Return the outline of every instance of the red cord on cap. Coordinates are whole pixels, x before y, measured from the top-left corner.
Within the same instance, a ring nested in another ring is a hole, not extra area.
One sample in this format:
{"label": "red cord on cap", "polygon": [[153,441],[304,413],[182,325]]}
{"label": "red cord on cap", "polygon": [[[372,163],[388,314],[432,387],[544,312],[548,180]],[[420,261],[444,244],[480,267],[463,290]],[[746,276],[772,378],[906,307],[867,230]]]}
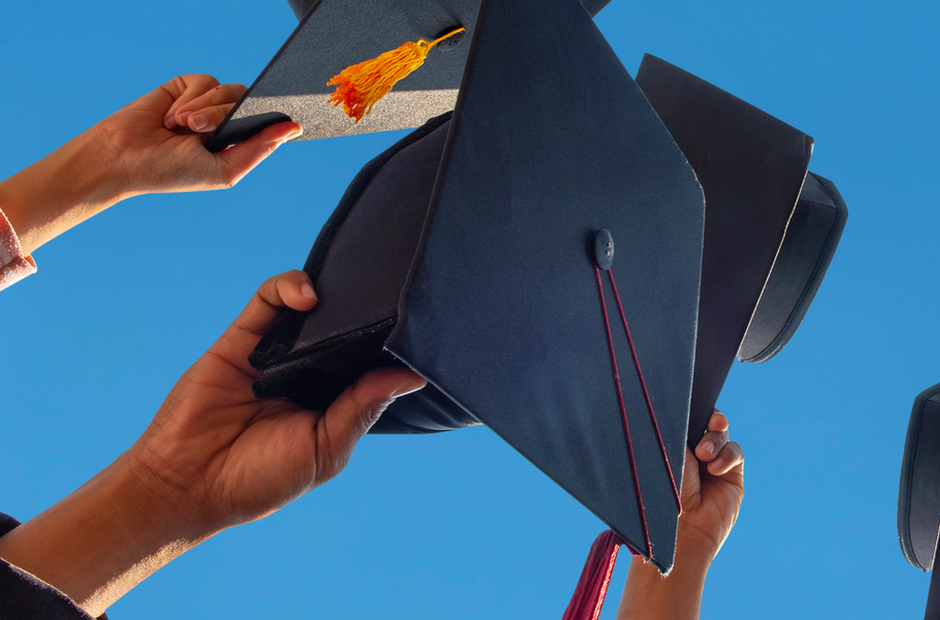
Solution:
{"label": "red cord on cap", "polygon": [[[625,543],[613,530],[606,530],[595,540],[584,566],[578,584],[562,620],[597,620],[602,609],[620,546]],[[595,266],[596,276],[620,408],[644,534],[649,555],[648,559],[652,559],[652,547],[640,487],[616,356],[599,267]],[[629,327],[609,263],[604,267],[608,274],[649,412],[667,469],[680,513],[682,509],[680,496],[656,418]],[[634,555],[642,555],[638,551],[627,545]]]}
{"label": "red cord on cap", "polygon": [[654,412],[652,403],[649,395],[636,351],[617,289],[612,272],[612,269],[608,268],[607,272],[613,289],[618,307],[631,351],[637,370],[640,382],[648,407],[649,412],[667,469],[674,493],[674,496],[681,515],[682,511],[681,499],[660,431]]}
{"label": "red cord on cap", "polygon": [[608,316],[599,267],[595,267],[596,275],[607,334],[612,362],[615,382],[622,416],[635,489],[640,510],[641,519],[649,557],[652,560],[652,549],[642,497],[636,464],[629,428],[621,384]]}

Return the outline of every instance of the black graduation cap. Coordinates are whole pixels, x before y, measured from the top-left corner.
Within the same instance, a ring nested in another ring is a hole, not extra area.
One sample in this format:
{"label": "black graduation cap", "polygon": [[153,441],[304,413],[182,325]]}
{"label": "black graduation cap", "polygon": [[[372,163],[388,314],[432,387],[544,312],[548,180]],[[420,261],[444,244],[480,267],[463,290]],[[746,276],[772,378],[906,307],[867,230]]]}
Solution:
{"label": "black graduation cap", "polygon": [[[407,364],[429,380],[428,388],[394,402],[375,426],[374,432],[422,433],[484,423],[608,524],[626,542],[665,572],[672,566],[679,509],[678,500],[691,391],[704,225],[703,191],[681,151],[578,0],[491,0],[483,2],[476,20],[465,17],[458,23],[473,35],[460,41],[467,59],[455,110],[432,120],[368,164],[355,179],[318,237],[305,267],[318,292],[319,303],[311,313],[285,312],[250,358],[262,374],[254,387],[258,396],[286,396],[305,406],[321,409],[366,369],[395,364]],[[321,8],[304,21],[308,27]]]}
{"label": "black graduation cap", "polygon": [[[305,130],[300,140],[418,127],[430,119],[454,108],[482,0],[288,0],[301,23],[230,113],[207,144],[209,151],[217,151],[244,140],[269,125],[288,120],[301,124]],[[400,81],[369,114],[353,124],[342,110],[327,103],[337,87],[328,84],[332,78],[351,65],[374,58],[407,42],[432,41],[462,28],[466,29],[433,48],[421,68]],[[610,0],[582,0],[591,15],[597,14]]]}
{"label": "black graduation cap", "polygon": [[689,426],[689,445],[694,447],[704,433],[722,387],[736,356],[743,361],[764,362],[778,352],[795,333],[820,285],[833,256],[847,217],[847,207],[833,183],[807,171],[814,140],[809,136],[719,88],[654,56],[646,55],[640,67],[636,80],[694,169],[704,191],[707,208],[701,286],[701,296],[693,392]]}
{"label": "black graduation cap", "polygon": [[926,620],[940,619],[940,571],[934,570],[940,529],[940,383],[920,393],[914,401],[907,434],[902,463],[898,505],[898,531],[901,548],[905,558],[912,565],[924,571],[933,570],[928,596]]}
{"label": "black graduation cap", "polygon": [[776,355],[792,338],[805,316],[829,267],[844,228],[848,213],[844,200],[832,182],[812,172],[808,172],[795,209],[789,221],[783,242],[737,354],[738,359],[745,362],[762,363]]}

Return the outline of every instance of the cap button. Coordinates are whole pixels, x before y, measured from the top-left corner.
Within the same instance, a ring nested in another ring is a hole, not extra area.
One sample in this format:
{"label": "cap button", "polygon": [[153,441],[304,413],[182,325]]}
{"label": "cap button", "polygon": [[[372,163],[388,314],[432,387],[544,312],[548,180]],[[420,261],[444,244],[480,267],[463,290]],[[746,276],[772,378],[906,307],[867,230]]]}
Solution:
{"label": "cap button", "polygon": [[614,243],[611,233],[606,229],[600,229],[597,233],[595,240],[595,259],[598,267],[603,270],[608,270],[612,263],[614,255]]}

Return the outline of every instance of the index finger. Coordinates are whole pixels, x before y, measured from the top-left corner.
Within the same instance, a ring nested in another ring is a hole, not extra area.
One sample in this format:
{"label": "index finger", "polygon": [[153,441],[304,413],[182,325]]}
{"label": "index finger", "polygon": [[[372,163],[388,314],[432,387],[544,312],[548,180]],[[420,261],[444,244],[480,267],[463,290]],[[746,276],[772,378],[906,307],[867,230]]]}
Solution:
{"label": "index finger", "polygon": [[[178,125],[199,132],[206,132],[210,130],[207,125],[212,124],[212,130],[221,122],[247,89],[243,84],[223,84],[211,89],[195,98],[176,107],[174,119]],[[192,120],[201,115],[210,122],[204,126],[200,126]]]}
{"label": "index finger", "polygon": [[200,74],[188,74],[175,77],[161,87],[173,98],[173,102],[164,116],[164,128],[172,129],[178,126],[175,117],[175,113],[180,107],[219,86],[219,81],[210,75]]}
{"label": "index finger", "polygon": [[723,476],[729,474],[743,475],[743,470],[744,458],[743,451],[738,443],[730,440],[722,449],[716,459],[707,465],[709,473],[716,476]]}

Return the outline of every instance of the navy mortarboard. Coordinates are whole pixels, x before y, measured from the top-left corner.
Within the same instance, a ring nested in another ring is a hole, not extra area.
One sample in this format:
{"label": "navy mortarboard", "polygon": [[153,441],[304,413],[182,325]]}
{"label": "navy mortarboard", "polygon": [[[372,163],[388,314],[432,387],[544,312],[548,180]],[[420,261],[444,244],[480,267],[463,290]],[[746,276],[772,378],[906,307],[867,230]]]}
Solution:
{"label": "navy mortarboard", "polygon": [[647,56],[634,83],[590,19],[604,1],[552,0],[420,0],[350,3],[327,0],[293,5],[302,23],[213,137],[211,148],[220,149],[286,117],[305,125],[304,139],[421,126],[360,170],[318,237],[304,267],[318,290],[319,304],[311,313],[285,312],[251,356],[260,373],[255,394],[287,397],[309,408],[323,409],[363,372],[380,366],[406,365],[429,380],[429,388],[396,401],[372,428],[375,433],[428,433],[484,423],[603,520],[616,534],[599,541],[588,562],[598,564],[620,538],[666,573],[673,564],[685,443],[698,444],[733,360],[763,362],[780,350],[796,330],[827,269],[845,222],[846,208],[832,183],[807,171],[813,139],[735,97],[658,59]]}
{"label": "navy mortarboard", "polygon": [[[665,572],[672,566],[693,368],[704,223],[704,196],[691,168],[651,106],[594,25],[590,14],[578,0],[490,0],[471,18],[437,28],[465,27],[468,32],[449,53],[466,55],[466,66],[454,112],[433,119],[367,165],[354,181],[315,244],[305,268],[314,281],[320,302],[310,314],[286,313],[251,357],[261,372],[257,394],[285,396],[311,408],[323,408],[364,371],[381,365],[406,364],[430,380],[429,388],[396,402],[379,420],[374,432],[430,432],[484,423],[607,523],[623,540]],[[325,98],[316,105],[335,111]]]}

